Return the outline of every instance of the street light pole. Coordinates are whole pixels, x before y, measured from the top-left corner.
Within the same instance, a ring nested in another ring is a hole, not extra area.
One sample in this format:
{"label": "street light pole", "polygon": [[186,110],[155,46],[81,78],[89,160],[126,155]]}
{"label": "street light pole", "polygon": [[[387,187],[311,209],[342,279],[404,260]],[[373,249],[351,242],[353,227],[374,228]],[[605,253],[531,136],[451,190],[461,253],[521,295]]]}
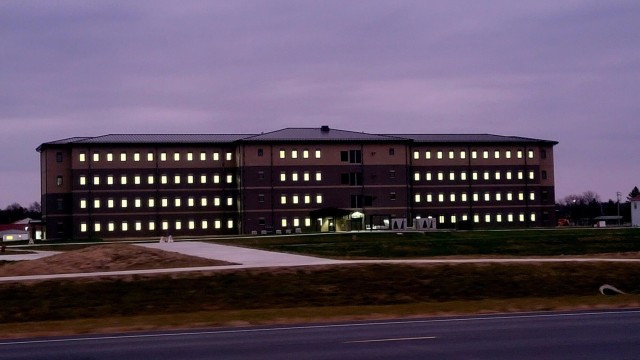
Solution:
{"label": "street light pole", "polygon": [[620,227],[620,206],[621,192],[618,191],[616,194],[617,196],[617,208],[618,224]]}

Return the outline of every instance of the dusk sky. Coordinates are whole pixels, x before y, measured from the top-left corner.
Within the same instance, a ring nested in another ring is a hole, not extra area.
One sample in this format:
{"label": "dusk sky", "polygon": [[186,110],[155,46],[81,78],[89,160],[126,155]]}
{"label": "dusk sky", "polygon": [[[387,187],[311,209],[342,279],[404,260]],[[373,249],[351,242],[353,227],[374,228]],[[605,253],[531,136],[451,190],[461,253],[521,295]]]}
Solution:
{"label": "dusk sky", "polygon": [[0,209],[16,201],[24,206],[40,199],[39,155],[35,150],[41,143],[76,136],[94,136],[116,133],[260,133],[287,127],[329,127],[373,133],[490,133],[560,141],[555,148],[556,199],[592,190],[604,200],[615,199],[618,190],[625,196],[640,183],[640,167],[637,162],[640,136],[640,1],[590,0],[483,1],[431,0],[403,1],[348,0],[164,1],[60,1],[0,0],[0,149],[2,164],[0,175]]}

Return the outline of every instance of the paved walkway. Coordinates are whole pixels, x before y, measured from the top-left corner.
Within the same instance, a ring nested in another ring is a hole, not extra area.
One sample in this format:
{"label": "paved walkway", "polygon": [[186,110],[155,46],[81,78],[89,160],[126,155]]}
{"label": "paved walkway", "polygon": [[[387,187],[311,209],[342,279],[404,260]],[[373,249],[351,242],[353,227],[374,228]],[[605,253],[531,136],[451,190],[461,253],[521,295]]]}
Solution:
{"label": "paved walkway", "polygon": [[[12,254],[0,255],[0,261],[16,261],[33,260],[42,258],[46,257],[60,253],[55,251],[33,251],[29,250],[22,254]],[[16,249],[12,251],[17,251]]]}
{"label": "paved walkway", "polygon": [[151,248],[180,253],[193,256],[224,261],[247,266],[254,267],[291,266],[314,265],[331,264],[340,263],[343,261],[307,256],[268,251],[216,244],[200,242],[175,242],[171,243],[143,243],[135,245]]}
{"label": "paved walkway", "polygon": [[[0,282],[90,277],[154,274],[166,274],[186,272],[212,271],[236,269],[294,266],[322,265],[335,264],[435,264],[484,263],[529,263],[533,262],[544,263],[577,262],[625,262],[630,263],[640,262],[640,259],[606,258],[490,258],[464,259],[421,259],[403,260],[399,259],[389,260],[336,260],[307,256],[274,252],[200,242],[176,242],[172,243],[154,243],[136,244],[143,247],[154,248],[207,258],[221,260],[238,264],[234,265],[198,267],[100,272],[18,276],[0,277]],[[31,255],[41,257],[51,255],[57,252],[39,252],[39,254],[11,255],[5,256],[24,256]]]}

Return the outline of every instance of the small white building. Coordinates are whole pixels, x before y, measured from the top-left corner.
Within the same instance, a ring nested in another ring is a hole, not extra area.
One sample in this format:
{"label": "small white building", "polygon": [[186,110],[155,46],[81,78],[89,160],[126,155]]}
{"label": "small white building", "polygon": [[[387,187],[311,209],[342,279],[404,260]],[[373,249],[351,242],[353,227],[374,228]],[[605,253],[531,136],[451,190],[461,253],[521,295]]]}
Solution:
{"label": "small white building", "polygon": [[637,196],[631,199],[631,223],[633,227],[640,227],[640,195],[637,195]]}

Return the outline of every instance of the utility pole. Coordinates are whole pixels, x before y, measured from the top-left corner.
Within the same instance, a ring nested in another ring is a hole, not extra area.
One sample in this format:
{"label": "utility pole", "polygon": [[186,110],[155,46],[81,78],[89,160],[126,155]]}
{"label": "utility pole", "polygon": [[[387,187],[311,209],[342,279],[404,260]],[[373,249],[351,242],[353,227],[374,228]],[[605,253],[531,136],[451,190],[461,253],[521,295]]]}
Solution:
{"label": "utility pole", "polygon": [[617,208],[618,224],[620,227],[620,206],[621,192],[618,191],[616,194],[617,196]]}

